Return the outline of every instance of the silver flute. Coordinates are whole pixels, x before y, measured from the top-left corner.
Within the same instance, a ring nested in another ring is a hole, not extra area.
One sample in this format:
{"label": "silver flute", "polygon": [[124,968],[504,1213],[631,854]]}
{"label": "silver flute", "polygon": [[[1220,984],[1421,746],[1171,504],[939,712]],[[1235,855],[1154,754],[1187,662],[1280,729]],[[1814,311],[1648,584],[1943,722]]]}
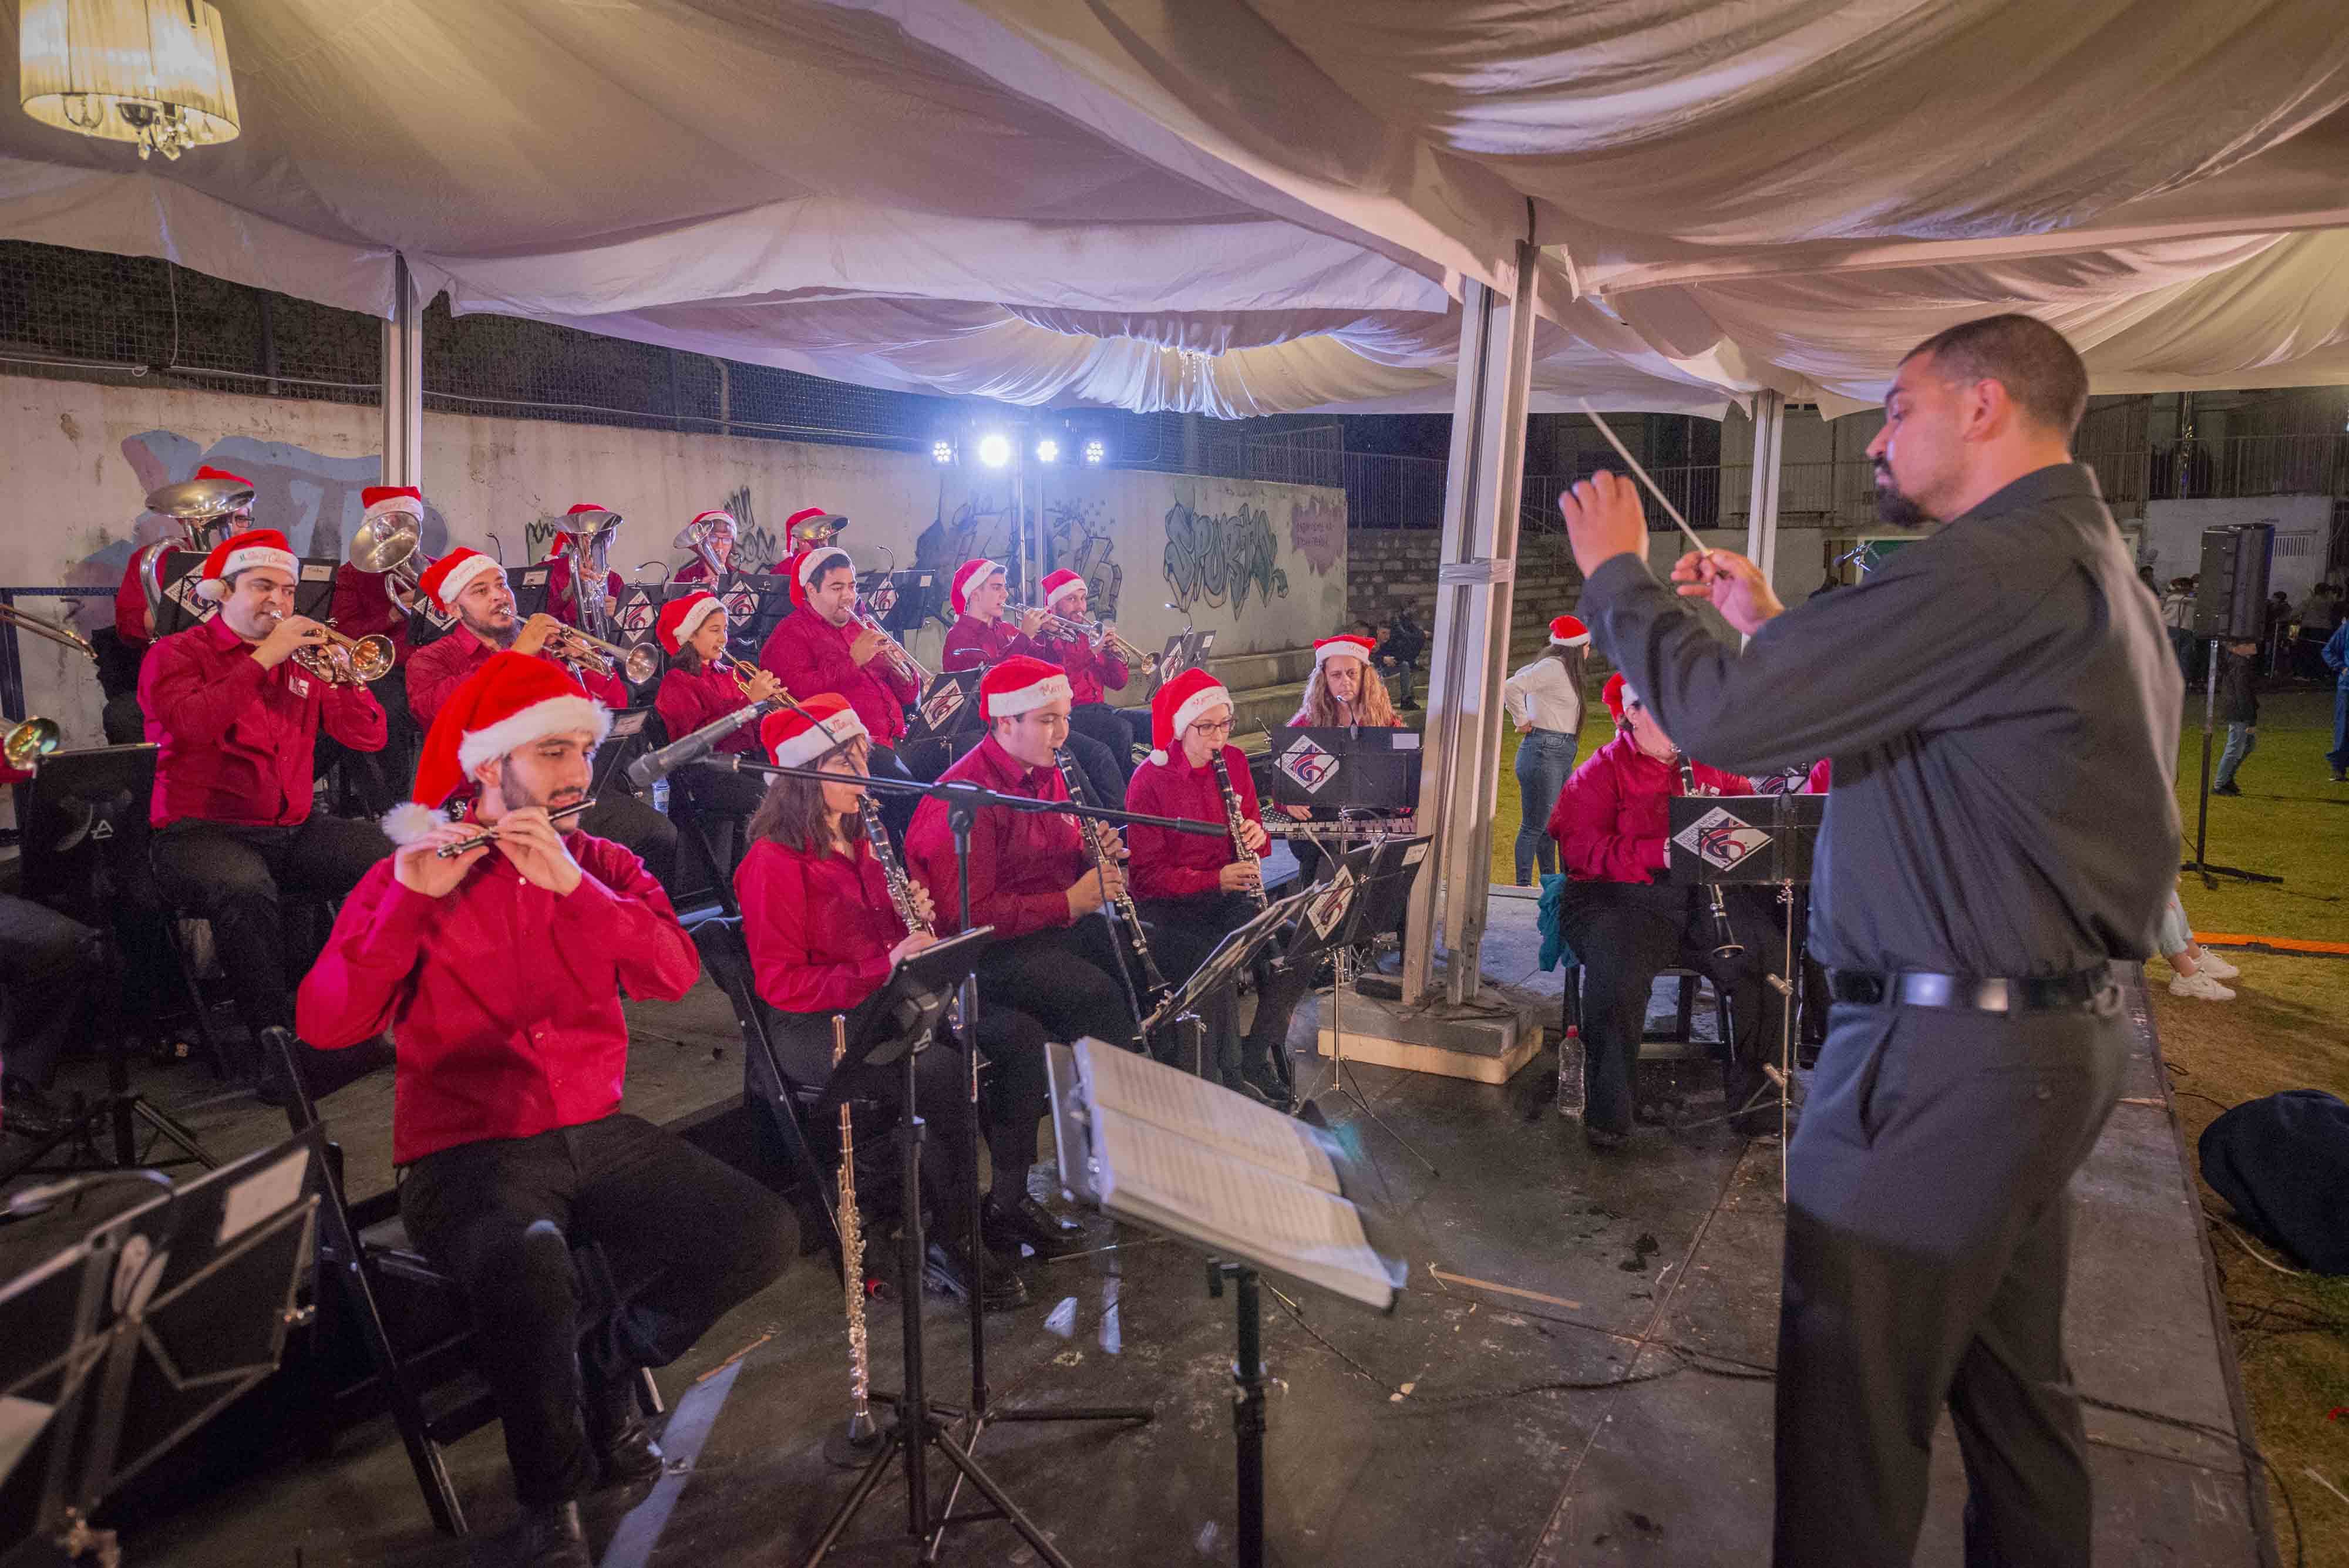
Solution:
{"label": "silver flute", "polygon": [[1255,876],[1248,890],[1255,907],[1260,912],[1268,908],[1268,897],[1264,885],[1261,863],[1256,852],[1248,847],[1245,833],[1245,819],[1229,775],[1226,761],[1219,745],[1212,761],[1234,852],[1239,863],[1247,866]]}
{"label": "silver flute", "polygon": [[[838,1228],[840,1236],[853,1400],[846,1436],[853,1445],[864,1445],[878,1435],[870,1408],[869,1341],[863,1263],[864,1248],[855,1184],[854,1136],[850,1106],[844,1098],[838,1109],[840,1163],[838,1173]],[[845,1015],[835,1013],[833,1018],[833,1065],[836,1072],[846,1053]]]}
{"label": "silver flute", "polygon": [[[437,858],[453,858],[497,841],[498,834],[494,826],[468,837],[440,846],[435,852]],[[595,797],[588,797],[546,814],[549,823],[559,822],[578,815],[596,805]]]}

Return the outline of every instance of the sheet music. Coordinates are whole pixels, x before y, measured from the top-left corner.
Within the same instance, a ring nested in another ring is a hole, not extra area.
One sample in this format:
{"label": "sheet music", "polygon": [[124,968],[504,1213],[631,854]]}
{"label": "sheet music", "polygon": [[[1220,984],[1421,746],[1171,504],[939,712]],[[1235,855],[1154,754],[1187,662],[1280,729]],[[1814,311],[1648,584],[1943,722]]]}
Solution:
{"label": "sheet music", "polygon": [[1105,1206],[1181,1233],[1201,1234],[1220,1249],[1242,1254],[1261,1266],[1294,1275],[1382,1309],[1392,1301],[1392,1286],[1382,1261],[1368,1243],[1356,1207],[1343,1199],[1251,1165],[1236,1163],[1181,1137],[1096,1103],[1092,1110],[1092,1136]]}
{"label": "sheet music", "polygon": [[1074,1049],[1091,1104],[1132,1116],[1331,1195],[1342,1191],[1333,1163],[1313,1129],[1273,1108],[1144,1056],[1088,1039],[1078,1041]]}

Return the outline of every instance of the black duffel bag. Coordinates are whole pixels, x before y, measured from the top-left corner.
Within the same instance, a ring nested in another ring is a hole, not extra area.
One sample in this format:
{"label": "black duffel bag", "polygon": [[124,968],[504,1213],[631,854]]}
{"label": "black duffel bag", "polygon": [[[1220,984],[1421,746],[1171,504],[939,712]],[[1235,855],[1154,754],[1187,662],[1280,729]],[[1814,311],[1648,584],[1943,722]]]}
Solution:
{"label": "black duffel bag", "polygon": [[2330,1092],[2291,1090],[2241,1104],[2223,1113],[2203,1130],[2198,1144],[2204,1179],[2230,1204],[2248,1229],[2321,1274],[2349,1274],[2349,1106]]}

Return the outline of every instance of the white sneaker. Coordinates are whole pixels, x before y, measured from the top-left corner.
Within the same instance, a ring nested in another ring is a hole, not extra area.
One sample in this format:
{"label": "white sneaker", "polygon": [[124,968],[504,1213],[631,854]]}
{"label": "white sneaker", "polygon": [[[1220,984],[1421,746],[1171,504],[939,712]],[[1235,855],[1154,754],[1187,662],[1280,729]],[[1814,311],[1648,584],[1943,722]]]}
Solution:
{"label": "white sneaker", "polygon": [[2209,1001],[2219,1002],[2232,1000],[2236,994],[2234,991],[2220,983],[2208,973],[2198,971],[2195,975],[2176,975],[2168,985],[2171,994],[2181,997],[2192,997]]}
{"label": "white sneaker", "polygon": [[2207,974],[2215,980],[2222,981],[2231,980],[2239,976],[2240,969],[2221,957],[2205,949],[2202,953],[2198,971]]}

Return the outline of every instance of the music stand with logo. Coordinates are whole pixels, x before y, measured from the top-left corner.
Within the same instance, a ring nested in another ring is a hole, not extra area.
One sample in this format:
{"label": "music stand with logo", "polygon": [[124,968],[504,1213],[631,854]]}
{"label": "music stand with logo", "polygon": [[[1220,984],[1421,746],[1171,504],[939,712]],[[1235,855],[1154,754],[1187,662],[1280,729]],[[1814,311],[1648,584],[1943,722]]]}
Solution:
{"label": "music stand with logo", "polygon": [[[162,590],[150,629],[152,636],[159,639],[211,620],[219,611],[219,603],[202,598],[196,591],[207,553],[174,550],[167,553],[157,576]],[[297,561],[294,613],[325,623],[331,618],[334,578],[338,563],[331,558],[305,558]]]}
{"label": "music stand with logo", "polygon": [[1399,815],[1416,807],[1423,755],[1419,732],[1388,728],[1297,727],[1279,732],[1273,741],[1272,801],[1275,805],[1365,811]]}

